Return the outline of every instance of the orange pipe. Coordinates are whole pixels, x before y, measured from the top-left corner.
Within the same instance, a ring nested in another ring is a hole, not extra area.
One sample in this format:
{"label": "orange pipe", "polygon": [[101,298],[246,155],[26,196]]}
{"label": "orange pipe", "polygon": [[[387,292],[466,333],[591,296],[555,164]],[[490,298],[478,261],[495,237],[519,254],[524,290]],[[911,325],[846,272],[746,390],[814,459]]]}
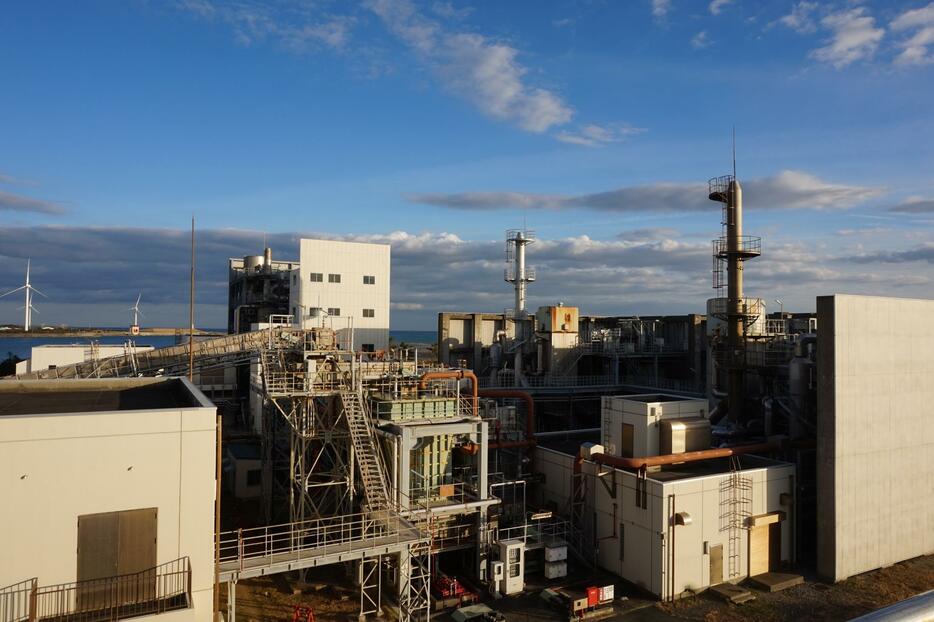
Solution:
{"label": "orange pipe", "polygon": [[473,415],[475,418],[479,417],[478,400],[478,396],[479,384],[476,376],[471,370],[452,370],[450,371],[444,371],[426,372],[420,376],[418,385],[420,389],[426,389],[429,382],[433,380],[453,379],[457,380],[466,378],[471,381],[472,391],[472,405]]}
{"label": "orange pipe", "polygon": [[638,458],[627,458],[602,454],[595,455],[592,460],[598,463],[619,468],[636,469],[644,467],[665,465],[706,460],[744,454],[768,452],[779,448],[778,443],[760,443],[755,444],[723,448],[718,448],[689,452]]}
{"label": "orange pipe", "polygon": [[493,398],[511,398],[522,399],[526,405],[526,437],[524,441],[500,442],[498,437],[495,443],[490,444],[490,449],[502,449],[518,447],[533,447],[536,443],[534,436],[535,430],[535,421],[534,400],[529,392],[513,389],[484,389],[479,392],[479,396]]}

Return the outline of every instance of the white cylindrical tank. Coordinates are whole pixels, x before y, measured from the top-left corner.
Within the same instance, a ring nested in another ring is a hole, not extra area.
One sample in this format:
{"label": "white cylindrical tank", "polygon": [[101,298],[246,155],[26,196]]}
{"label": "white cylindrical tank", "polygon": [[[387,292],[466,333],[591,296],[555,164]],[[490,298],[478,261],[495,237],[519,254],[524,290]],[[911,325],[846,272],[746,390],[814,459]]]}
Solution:
{"label": "white cylindrical tank", "polygon": [[244,256],[243,260],[244,264],[244,269],[247,273],[251,274],[259,272],[262,270],[265,264],[264,256],[260,255],[253,255],[249,256]]}

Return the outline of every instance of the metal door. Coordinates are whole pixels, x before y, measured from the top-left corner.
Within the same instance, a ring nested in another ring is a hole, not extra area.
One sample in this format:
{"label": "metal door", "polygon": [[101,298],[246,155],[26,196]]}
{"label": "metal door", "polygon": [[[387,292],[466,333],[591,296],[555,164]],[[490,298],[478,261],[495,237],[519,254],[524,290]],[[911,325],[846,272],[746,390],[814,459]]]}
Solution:
{"label": "metal door", "polygon": [[713,586],[723,582],[723,548],[722,544],[718,544],[709,546],[709,585]]}

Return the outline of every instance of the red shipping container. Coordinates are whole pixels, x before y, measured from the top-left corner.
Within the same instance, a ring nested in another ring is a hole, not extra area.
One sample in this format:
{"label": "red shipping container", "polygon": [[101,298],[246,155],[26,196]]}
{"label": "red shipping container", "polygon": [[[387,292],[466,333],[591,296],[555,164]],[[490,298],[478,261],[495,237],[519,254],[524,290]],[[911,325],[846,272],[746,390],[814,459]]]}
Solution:
{"label": "red shipping container", "polygon": [[594,607],[599,604],[600,594],[600,588],[596,587],[590,587],[586,588],[588,607]]}

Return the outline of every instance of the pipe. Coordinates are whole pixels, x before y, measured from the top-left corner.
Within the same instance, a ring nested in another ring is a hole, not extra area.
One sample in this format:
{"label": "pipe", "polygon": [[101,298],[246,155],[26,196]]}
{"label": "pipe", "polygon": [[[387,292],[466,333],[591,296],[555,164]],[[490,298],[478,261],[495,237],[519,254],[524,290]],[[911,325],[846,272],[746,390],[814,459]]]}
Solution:
{"label": "pipe", "polygon": [[591,459],[595,462],[618,468],[635,469],[644,467],[666,465],[720,458],[753,453],[762,453],[778,449],[780,445],[774,442],[761,443],[723,448],[718,448],[673,454],[636,458],[627,458],[603,454],[597,454]]}
{"label": "pipe", "polygon": [[469,370],[458,369],[458,370],[426,372],[420,376],[418,386],[421,389],[426,389],[429,382],[434,380],[451,379],[457,380],[466,378],[471,381],[472,391],[471,397],[472,403],[473,417],[479,417],[478,398],[479,383],[475,374]]}
{"label": "pipe", "polygon": [[484,389],[479,392],[479,396],[493,398],[512,398],[521,399],[525,402],[526,408],[526,421],[525,440],[505,443],[497,442],[490,445],[490,449],[502,449],[512,447],[531,447],[536,444],[535,435],[535,413],[534,400],[529,392],[511,389]]}

